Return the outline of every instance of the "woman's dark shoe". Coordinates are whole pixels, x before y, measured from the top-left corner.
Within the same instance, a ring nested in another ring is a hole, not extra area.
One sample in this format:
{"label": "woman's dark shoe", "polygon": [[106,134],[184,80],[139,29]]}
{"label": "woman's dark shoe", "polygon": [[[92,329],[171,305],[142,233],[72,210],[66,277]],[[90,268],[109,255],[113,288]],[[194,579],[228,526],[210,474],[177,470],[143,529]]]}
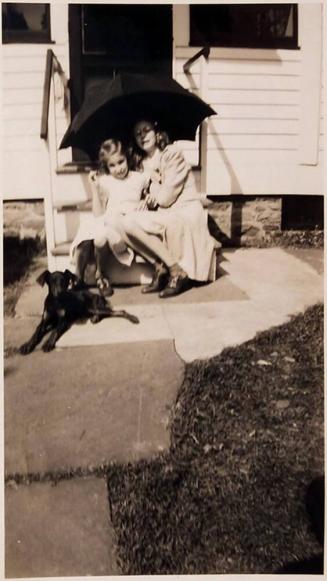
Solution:
{"label": "woman's dark shoe", "polygon": [[187,290],[190,286],[190,280],[187,275],[177,275],[173,276],[170,276],[167,286],[159,293],[159,298],[167,298],[172,297],[178,295]]}
{"label": "woman's dark shoe", "polygon": [[164,265],[159,265],[161,266],[156,267],[154,275],[151,282],[147,285],[143,287],[141,292],[144,294],[162,291],[165,287],[168,281],[169,277],[169,273],[167,269]]}

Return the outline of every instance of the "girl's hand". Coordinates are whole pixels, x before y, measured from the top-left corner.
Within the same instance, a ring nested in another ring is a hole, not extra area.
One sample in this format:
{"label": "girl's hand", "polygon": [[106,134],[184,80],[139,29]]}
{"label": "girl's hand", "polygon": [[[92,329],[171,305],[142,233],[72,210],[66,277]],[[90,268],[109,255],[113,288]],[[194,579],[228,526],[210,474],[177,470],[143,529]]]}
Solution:
{"label": "girl's hand", "polygon": [[114,242],[111,242],[111,247],[116,253],[120,254],[124,253],[127,249],[127,246],[124,240],[120,239]]}
{"label": "girl's hand", "polygon": [[98,177],[97,171],[95,170],[89,171],[88,178],[91,184],[96,182]]}

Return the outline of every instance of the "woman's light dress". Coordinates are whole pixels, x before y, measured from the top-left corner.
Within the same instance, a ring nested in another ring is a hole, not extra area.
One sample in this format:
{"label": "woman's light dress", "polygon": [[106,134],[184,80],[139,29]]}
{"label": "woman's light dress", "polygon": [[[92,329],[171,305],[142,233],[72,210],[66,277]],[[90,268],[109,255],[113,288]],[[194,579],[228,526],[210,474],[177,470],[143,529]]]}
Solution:
{"label": "woman's light dress", "polygon": [[158,235],[164,242],[173,258],[187,273],[191,279],[199,281],[215,280],[215,261],[214,242],[208,230],[208,218],[207,211],[203,208],[200,195],[197,191],[194,176],[182,153],[175,144],[170,144],[161,153],[158,149],[152,158],[143,159],[144,174],[150,177],[156,171],[161,184],[153,183],[150,189],[154,194],[160,206],[157,211],[139,212],[133,214],[133,219],[148,233]]}

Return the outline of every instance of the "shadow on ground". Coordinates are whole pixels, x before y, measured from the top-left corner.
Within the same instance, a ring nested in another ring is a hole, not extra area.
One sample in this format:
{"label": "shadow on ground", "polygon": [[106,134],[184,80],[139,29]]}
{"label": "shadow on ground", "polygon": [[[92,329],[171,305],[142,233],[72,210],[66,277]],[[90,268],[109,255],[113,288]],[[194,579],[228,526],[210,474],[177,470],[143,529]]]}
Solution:
{"label": "shadow on ground", "polygon": [[44,245],[39,238],[30,238],[20,239],[16,236],[4,236],[3,255],[3,282],[5,286],[15,283],[28,273],[34,258],[38,255],[45,253]]}
{"label": "shadow on ground", "polygon": [[256,338],[237,347],[225,349],[219,356],[187,365],[185,378],[172,413],[170,451],[150,461],[118,466],[109,470],[108,486],[112,518],[117,540],[121,567],[124,574],[271,574],[288,563],[318,556],[321,562],[321,544],[314,536],[305,504],[305,495],[312,480],[323,473],[323,305],[316,305],[286,324],[261,333]]}

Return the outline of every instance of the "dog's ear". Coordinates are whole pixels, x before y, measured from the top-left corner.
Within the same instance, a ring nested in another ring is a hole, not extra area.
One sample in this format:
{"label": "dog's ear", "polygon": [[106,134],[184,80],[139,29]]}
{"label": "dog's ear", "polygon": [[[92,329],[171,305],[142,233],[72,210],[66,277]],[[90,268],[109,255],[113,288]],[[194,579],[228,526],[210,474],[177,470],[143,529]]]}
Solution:
{"label": "dog's ear", "polygon": [[73,273],[69,270],[67,268],[64,272],[65,277],[68,282],[73,288],[74,284],[78,281],[78,277]]}
{"label": "dog's ear", "polygon": [[38,281],[36,282],[42,286],[44,286],[45,283],[48,283],[50,274],[49,270],[44,270],[39,276],[36,281]]}

